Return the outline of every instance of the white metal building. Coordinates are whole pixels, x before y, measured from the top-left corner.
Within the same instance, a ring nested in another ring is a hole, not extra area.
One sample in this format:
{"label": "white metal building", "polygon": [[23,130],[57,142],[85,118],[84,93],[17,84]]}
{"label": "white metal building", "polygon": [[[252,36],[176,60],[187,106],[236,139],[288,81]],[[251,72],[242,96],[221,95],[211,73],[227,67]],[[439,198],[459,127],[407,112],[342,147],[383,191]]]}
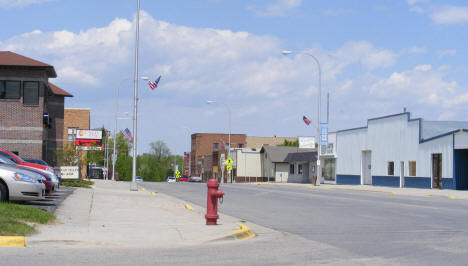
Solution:
{"label": "white metal building", "polygon": [[369,119],[366,127],[337,131],[337,138],[336,184],[365,184],[383,186],[387,186],[423,188],[468,189],[468,122],[436,121],[425,121],[419,118],[412,120],[409,112]]}

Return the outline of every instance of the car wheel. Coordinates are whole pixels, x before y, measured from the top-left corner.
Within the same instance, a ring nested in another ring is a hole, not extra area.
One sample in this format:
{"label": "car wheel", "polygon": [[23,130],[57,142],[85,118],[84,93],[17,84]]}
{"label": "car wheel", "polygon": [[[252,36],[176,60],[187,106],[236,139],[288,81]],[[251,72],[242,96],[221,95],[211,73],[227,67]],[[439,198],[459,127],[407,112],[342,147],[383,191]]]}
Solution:
{"label": "car wheel", "polygon": [[2,183],[0,181],[0,202],[6,201],[8,200],[7,197],[7,190],[6,186]]}

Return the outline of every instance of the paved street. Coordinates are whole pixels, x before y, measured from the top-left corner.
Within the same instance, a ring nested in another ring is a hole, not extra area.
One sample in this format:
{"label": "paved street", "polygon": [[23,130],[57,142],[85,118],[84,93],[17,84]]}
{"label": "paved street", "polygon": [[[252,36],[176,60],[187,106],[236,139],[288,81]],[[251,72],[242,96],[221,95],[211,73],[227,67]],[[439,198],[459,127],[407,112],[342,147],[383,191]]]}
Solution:
{"label": "paved street", "polygon": [[[323,243],[345,252],[341,253],[342,258],[357,256],[363,258],[384,259],[389,262],[428,264],[440,265],[449,261],[454,264],[465,264],[468,254],[468,201],[436,197],[406,196],[375,192],[338,190],[320,190],[303,186],[294,187],[289,186],[236,184],[227,184],[221,186],[225,194],[224,202],[220,208],[221,212],[273,229],[299,236],[311,241]],[[159,183],[145,183],[144,187],[175,196],[201,206],[206,206],[206,184],[182,183],[173,184]],[[293,244],[289,247],[299,247]]]}

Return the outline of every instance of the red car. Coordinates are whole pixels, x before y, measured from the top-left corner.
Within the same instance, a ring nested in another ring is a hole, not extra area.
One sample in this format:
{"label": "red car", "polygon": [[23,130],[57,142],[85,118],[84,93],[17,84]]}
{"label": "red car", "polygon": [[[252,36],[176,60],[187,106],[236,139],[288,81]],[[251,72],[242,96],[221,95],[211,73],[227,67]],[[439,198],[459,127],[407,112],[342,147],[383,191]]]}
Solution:
{"label": "red car", "polygon": [[180,176],[179,178],[179,182],[188,182],[188,177],[183,175],[184,176]]}
{"label": "red car", "polygon": [[32,163],[30,163],[25,161],[20,157],[4,149],[0,148],[0,155],[2,155],[6,157],[16,163],[16,164],[31,167],[36,168],[54,173],[55,175],[56,173],[53,167]]}

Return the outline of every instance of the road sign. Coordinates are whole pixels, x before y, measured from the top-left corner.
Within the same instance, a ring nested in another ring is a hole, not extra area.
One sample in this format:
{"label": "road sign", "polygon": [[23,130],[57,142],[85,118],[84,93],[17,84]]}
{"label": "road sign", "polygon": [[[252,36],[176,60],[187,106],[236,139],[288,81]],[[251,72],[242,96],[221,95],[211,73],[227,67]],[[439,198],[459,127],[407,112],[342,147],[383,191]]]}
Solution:
{"label": "road sign", "polygon": [[174,173],[176,174],[176,178],[179,178],[180,176],[180,171],[178,170]]}
{"label": "road sign", "polygon": [[227,165],[226,169],[229,171],[233,170],[232,169],[232,165]]}
{"label": "road sign", "polygon": [[328,145],[328,124],[326,123],[321,123],[320,134],[320,144],[323,145]]}
{"label": "road sign", "polygon": [[229,156],[226,161],[227,166],[228,165],[230,165],[234,162],[233,161]]}

